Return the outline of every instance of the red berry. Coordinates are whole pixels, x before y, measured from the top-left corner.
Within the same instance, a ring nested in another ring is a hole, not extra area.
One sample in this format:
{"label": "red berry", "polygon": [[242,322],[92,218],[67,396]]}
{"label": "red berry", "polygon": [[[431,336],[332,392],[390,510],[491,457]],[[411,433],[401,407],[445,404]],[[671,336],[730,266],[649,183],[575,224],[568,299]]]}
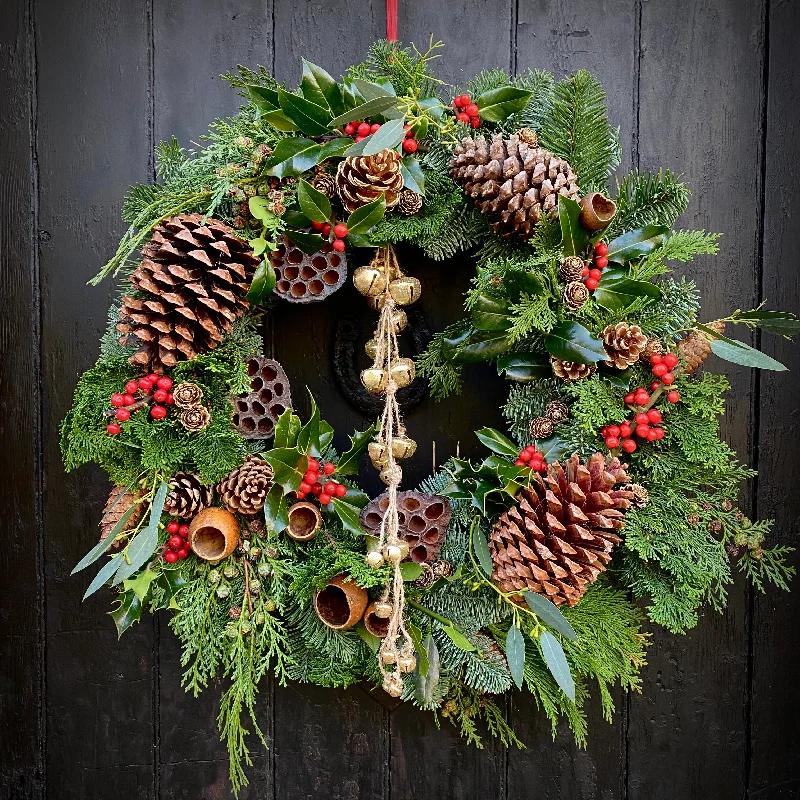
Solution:
{"label": "red berry", "polygon": [[107,426],[107,433],[111,435],[118,435],[121,431],[121,427],[116,423],[111,422]]}
{"label": "red berry", "polygon": [[168,393],[165,402],[168,405],[173,405],[175,401],[172,393]]}
{"label": "red berry", "polygon": [[655,392],[655,391],[659,389],[661,385],[661,383],[657,381],[654,381],[654,382],[650,384],[651,391]]}
{"label": "red berry", "polygon": [[635,432],[638,437],[643,438],[647,438],[650,429],[648,425],[642,424],[637,425]]}
{"label": "red berry", "polygon": [[627,423],[623,423],[620,427],[620,437],[626,438],[630,436],[632,432],[631,426]]}
{"label": "red berry", "polygon": [[466,112],[470,117],[474,117],[479,116],[480,110],[476,104],[472,103],[464,107],[465,114]]}
{"label": "red berry", "polygon": [[167,532],[171,535],[176,534],[179,532],[180,525],[177,521],[173,520],[173,521],[169,522],[166,528]]}
{"label": "red berry", "polygon": [[470,117],[466,113],[460,112],[462,113],[457,114],[456,119],[460,122],[464,124],[469,124],[470,122]]}
{"label": "red berry", "polygon": [[649,393],[646,390],[642,389],[636,391],[635,396],[635,402],[640,405],[645,405],[649,401],[650,397]]}
{"label": "red berry", "polygon": [[115,413],[115,418],[119,421],[126,421],[130,418],[131,412],[126,408],[118,408]]}
{"label": "red berry", "polygon": [[345,242],[341,239],[335,239],[332,244],[333,250],[337,252],[342,252],[346,249]]}
{"label": "red berry", "polygon": [[158,383],[157,382],[160,376],[154,373],[151,373],[146,376],[146,380],[152,384]]}
{"label": "red berry", "polygon": [[602,276],[601,270],[597,269],[591,269],[589,272],[589,277],[599,282]]}
{"label": "red berry", "polygon": [[679,392],[675,390],[673,390],[667,393],[667,398],[670,403],[675,403],[679,402],[681,396]]}
{"label": "red berry", "polygon": [[188,537],[190,532],[190,528],[188,524],[184,524],[179,527],[178,532],[180,536],[184,538],[184,539]]}
{"label": "red berry", "polygon": [[329,236],[331,231],[331,227],[330,223],[325,223],[322,228],[321,232],[324,237],[328,237]]}
{"label": "red berry", "polygon": [[655,364],[652,368],[652,373],[657,377],[663,377],[669,370],[666,364],[662,363]]}
{"label": "red berry", "polygon": [[357,135],[354,140],[357,144],[358,143],[364,140],[366,137],[359,135]]}
{"label": "red berry", "polygon": [[661,422],[662,418],[662,414],[658,409],[652,408],[647,413],[647,417],[650,423],[657,423]]}
{"label": "red berry", "polygon": [[417,151],[418,145],[417,141],[413,138],[405,138],[402,144],[403,150],[408,153],[413,153]]}
{"label": "red berry", "polygon": [[652,430],[654,430],[656,435],[655,437],[658,441],[659,440],[664,438],[665,433],[664,429],[660,427],[657,427]]}
{"label": "red berry", "polygon": [[347,123],[344,128],[344,133],[349,136],[352,136],[355,132],[355,128],[353,124],[354,123]]}
{"label": "red berry", "polygon": [[535,471],[539,471],[542,466],[542,460],[540,457],[531,460],[528,464],[529,468]]}
{"label": "red berry", "polygon": [[139,387],[137,381],[128,381],[125,385],[125,392],[130,395],[135,394]]}
{"label": "red berry", "polygon": [[609,436],[614,437],[619,437],[620,433],[620,426],[616,425],[613,425],[608,427],[607,431]]}
{"label": "red berry", "polygon": [[650,428],[647,433],[647,437],[648,441],[655,441],[657,437],[656,430],[655,428]]}
{"label": "red berry", "polygon": [[188,557],[190,550],[184,547],[179,549],[176,554],[179,560],[182,560]]}
{"label": "red berry", "polygon": [[302,500],[307,496],[307,492],[297,491],[296,496],[298,500]]}
{"label": "red berry", "polygon": [[357,129],[359,135],[365,137],[369,135],[371,130],[370,123],[362,122]]}
{"label": "red berry", "polygon": [[453,101],[453,105],[458,108],[462,108],[464,104],[463,99],[463,95],[459,95],[454,97]]}
{"label": "red berry", "polygon": [[519,458],[514,461],[514,465],[517,466],[521,467],[522,466],[526,466],[526,461],[525,461],[520,458]]}
{"label": "red berry", "polygon": [[679,358],[673,353],[667,353],[663,358],[665,364],[671,369],[675,367],[679,362]]}
{"label": "red berry", "polygon": [[176,552],[172,550],[167,550],[164,554],[164,560],[170,563],[176,563],[178,559],[178,556]]}
{"label": "red berry", "polygon": [[326,494],[332,495],[335,493],[337,484],[331,481],[325,484],[323,490]]}
{"label": "red berry", "polygon": [[124,405],[127,406],[133,405],[136,401],[135,397],[131,394],[125,394],[124,397]]}
{"label": "red berry", "polygon": [[149,394],[152,386],[151,382],[146,379],[148,378],[143,378],[139,380],[137,385],[139,389],[146,394]]}
{"label": "red berry", "polygon": [[342,484],[337,484],[335,491],[335,496],[341,498],[342,498],[346,495],[348,490],[346,486]]}
{"label": "red berry", "polygon": [[169,538],[168,543],[171,548],[175,550],[179,549],[183,544],[183,539],[178,535],[174,535]]}
{"label": "red berry", "polygon": [[355,120],[350,123],[351,124],[354,126],[354,130],[358,128],[362,121],[358,120]]}
{"label": "red berry", "polygon": [[471,98],[469,94],[465,93],[460,96],[461,98],[461,104],[465,107],[471,103]]}
{"label": "red berry", "polygon": [[523,462],[527,462],[530,461],[532,457],[532,453],[526,450],[522,450],[519,454],[517,459]]}
{"label": "red berry", "polygon": [[649,361],[652,366],[654,366],[662,362],[665,358],[659,353],[655,353],[650,356]]}
{"label": "red berry", "polygon": [[309,456],[307,462],[308,466],[306,467],[310,470],[317,472],[319,471],[319,464],[318,460],[314,458]]}
{"label": "red berry", "polygon": [[528,452],[532,455],[538,452],[536,448],[535,445],[531,444],[524,448],[524,452]]}
{"label": "red berry", "polygon": [[319,483],[315,483],[312,487],[311,491],[315,496],[319,496],[322,492],[322,485]]}
{"label": "red berry", "polygon": [[317,482],[318,478],[318,471],[309,469],[304,475],[303,481],[311,486],[313,486]]}
{"label": "red berry", "polygon": [[670,385],[675,381],[675,376],[670,372],[666,372],[662,377],[662,382],[666,385]]}
{"label": "red berry", "polygon": [[602,242],[598,242],[594,247],[594,252],[596,256],[603,257],[607,256],[608,252],[608,246]]}
{"label": "red berry", "polygon": [[624,403],[627,404],[633,404],[635,401],[635,397],[634,393],[629,393],[625,395],[624,399]]}
{"label": "red berry", "polygon": [[165,407],[160,405],[156,405],[151,408],[150,412],[151,418],[158,420],[162,419],[167,416],[167,411]]}
{"label": "red berry", "polygon": [[320,231],[322,230],[324,223],[319,221],[311,221],[311,226],[313,230]]}
{"label": "red berry", "polygon": [[479,127],[480,127],[481,121],[479,117],[475,116],[474,116],[470,118],[470,126],[475,129]]}
{"label": "red berry", "polygon": [[584,265],[582,272],[581,277],[584,278],[588,276],[590,271],[588,266]]}
{"label": "red berry", "polygon": [[645,425],[649,424],[649,418],[647,413],[638,413],[635,417],[635,421],[637,425]]}
{"label": "red berry", "polygon": [[169,395],[167,391],[163,389],[157,389],[153,394],[154,400],[158,403],[165,403]]}
{"label": "red berry", "polygon": [[586,279],[585,284],[590,291],[594,291],[598,287],[599,281],[595,279],[590,277],[591,278]]}
{"label": "red berry", "polygon": [[342,223],[339,223],[334,226],[334,236],[338,238],[345,238],[348,234],[348,229],[346,225]]}
{"label": "red berry", "polygon": [[303,480],[300,484],[298,490],[298,494],[300,493],[307,494],[311,489],[312,484]]}
{"label": "red berry", "polygon": [[598,268],[603,269],[608,266],[608,260],[604,255],[599,257],[595,258],[594,262]]}
{"label": "red berry", "polygon": [[636,442],[632,439],[627,439],[621,443],[622,449],[629,453],[634,452],[637,448]]}
{"label": "red berry", "polygon": [[168,391],[172,388],[173,382],[171,378],[166,376],[162,376],[164,377],[159,378],[156,384],[158,388],[163,390]]}
{"label": "red berry", "polygon": [[319,500],[320,504],[324,505],[328,505],[332,500],[332,496],[325,492],[319,493]]}
{"label": "red berry", "polygon": [[410,125],[408,124],[404,124],[403,129],[404,127],[405,137],[409,137],[412,136],[412,130]]}
{"label": "red berry", "polygon": [[378,131],[381,126],[377,123],[373,123],[370,127],[370,132],[373,134]]}
{"label": "red berry", "polygon": [[609,436],[609,437],[605,439],[605,443],[606,447],[610,449],[614,449],[618,447],[620,442],[618,437],[613,436]]}
{"label": "red berry", "polygon": [[324,474],[329,475],[333,474],[336,470],[336,465],[331,462],[328,462],[323,465],[323,470]]}
{"label": "red berry", "polygon": [[125,398],[123,394],[115,393],[110,397],[110,402],[113,407],[119,408],[123,406]]}

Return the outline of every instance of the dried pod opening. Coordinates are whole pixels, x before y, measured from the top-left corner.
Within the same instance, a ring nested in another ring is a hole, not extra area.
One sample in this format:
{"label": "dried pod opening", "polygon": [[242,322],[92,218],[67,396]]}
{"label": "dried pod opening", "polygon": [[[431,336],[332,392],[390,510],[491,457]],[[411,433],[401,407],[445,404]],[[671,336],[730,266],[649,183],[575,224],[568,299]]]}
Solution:
{"label": "dried pod opening", "polygon": [[380,638],[384,638],[388,635],[389,622],[389,618],[382,618],[378,616],[372,611],[368,611],[365,615],[363,620],[366,628],[371,634]]}
{"label": "dried pod opening", "polygon": [[616,208],[615,203],[611,200],[598,193],[597,193],[592,196],[591,203],[592,209],[600,220],[605,221],[613,218]]}
{"label": "dried pod opening", "polygon": [[411,549],[410,556],[413,561],[417,563],[425,563],[428,559],[429,556],[427,547],[423,543]]}
{"label": "dried pod opening", "polygon": [[436,502],[438,503],[433,503],[426,508],[424,512],[425,516],[429,519],[432,520],[436,519],[441,516],[444,511],[444,504]]}
{"label": "dried pod opening", "polygon": [[298,504],[289,509],[289,533],[292,538],[300,541],[304,541],[310,539],[315,535],[320,523],[320,518],[318,513],[314,507],[310,505],[302,505]]}
{"label": "dried pod opening", "polygon": [[226,547],[225,535],[217,528],[207,526],[201,528],[195,532],[192,543],[193,550],[202,558],[206,560],[215,560],[221,558],[225,551]]}
{"label": "dried pod opening", "polygon": [[338,586],[330,585],[318,592],[316,603],[316,610],[322,620],[331,627],[340,628],[346,624],[350,617],[350,605],[344,590]]}

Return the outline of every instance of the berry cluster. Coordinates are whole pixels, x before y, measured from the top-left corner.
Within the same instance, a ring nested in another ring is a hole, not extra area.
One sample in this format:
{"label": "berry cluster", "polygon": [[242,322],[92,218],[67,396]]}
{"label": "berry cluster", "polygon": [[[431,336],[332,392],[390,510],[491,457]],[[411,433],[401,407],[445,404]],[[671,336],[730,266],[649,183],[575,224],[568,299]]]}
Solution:
{"label": "berry cluster", "polygon": [[151,418],[158,420],[165,418],[167,413],[166,405],[174,405],[174,399],[170,391],[173,385],[172,379],[165,376],[160,376],[153,373],[138,379],[129,381],[125,384],[124,393],[116,393],[111,396],[110,403],[115,410],[112,414],[117,421],[108,424],[106,430],[111,435],[117,435],[122,431],[119,423],[129,420],[132,412],[154,401],[150,411]]}
{"label": "berry cluster", "polygon": [[649,359],[651,366],[652,372],[655,377],[660,379],[660,383],[669,386],[674,382],[675,377],[672,371],[679,363],[679,358],[673,353],[667,353],[663,355],[659,353],[652,354]]}
{"label": "berry cluster", "polygon": [[[381,126],[379,123],[370,123],[366,121],[353,121],[345,125],[343,129],[345,134],[352,137],[356,143],[363,141],[366,137],[377,132]],[[416,152],[419,143],[413,137],[410,125],[406,124],[404,127],[405,131],[405,138],[401,146],[405,152],[410,154]]]}
{"label": "berry cluster", "polygon": [[662,414],[658,409],[652,408],[646,412],[641,412],[636,415],[633,421],[624,421],[618,424],[603,427],[600,432],[605,441],[605,445],[611,450],[621,447],[626,453],[633,453],[637,448],[637,442],[632,438],[633,434],[643,440],[654,441],[662,439],[666,433],[660,424],[662,420]]}
{"label": "berry cluster", "polygon": [[330,223],[325,223],[312,221],[311,226],[314,230],[319,231],[323,237],[328,238],[332,231],[335,237],[330,246],[335,252],[342,252],[346,249],[344,239],[349,233],[348,227],[342,223],[338,223],[332,226]]}
{"label": "berry cluster", "polygon": [[608,266],[608,247],[604,242],[599,242],[594,246],[593,267],[584,266],[582,277],[585,285],[591,291],[597,289],[602,274],[602,270]]}
{"label": "berry cluster", "polygon": [[461,122],[469,125],[473,128],[478,128],[481,123],[478,106],[472,102],[469,94],[462,94],[454,98],[453,103],[456,113],[456,119]]}
{"label": "berry cluster", "polygon": [[[310,493],[318,498],[321,505],[328,505],[334,497],[343,498],[347,492],[347,487],[328,478],[336,471],[336,464],[328,462],[321,466],[316,459],[309,457],[307,470],[296,494],[298,498],[302,500]],[[320,477],[327,482],[322,483]]]}
{"label": "berry cluster", "polygon": [[[624,400],[626,405],[641,407],[647,406],[651,399],[650,393],[643,387],[640,387],[625,395]],[[679,392],[672,390],[667,393],[667,400],[673,404],[679,402],[680,398]],[[662,387],[658,381],[651,384],[651,391],[655,391]]]}
{"label": "berry cluster", "polygon": [[544,459],[544,454],[536,449],[535,445],[528,445],[519,452],[517,460],[514,461],[515,466],[527,466],[532,470],[543,474],[547,469],[547,465]]}
{"label": "berry cluster", "polygon": [[189,532],[189,525],[185,524],[181,524],[176,520],[172,520],[167,525],[166,529],[170,537],[165,544],[163,558],[169,563],[175,563],[176,561],[186,559],[191,551],[191,547],[188,540]]}

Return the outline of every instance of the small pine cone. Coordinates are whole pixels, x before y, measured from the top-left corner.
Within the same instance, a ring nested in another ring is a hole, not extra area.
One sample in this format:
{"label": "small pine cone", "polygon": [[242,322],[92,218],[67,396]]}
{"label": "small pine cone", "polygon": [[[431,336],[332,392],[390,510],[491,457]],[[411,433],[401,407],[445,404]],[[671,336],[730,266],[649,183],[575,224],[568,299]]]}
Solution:
{"label": "small pine cone", "polygon": [[232,606],[229,610],[229,615],[231,619],[236,620],[240,619],[242,611],[241,607],[237,606]]}
{"label": "small pine cone", "polygon": [[740,552],[739,548],[733,543],[727,543],[725,547],[726,552],[730,558],[736,558],[739,556]]}
{"label": "small pine cone", "polygon": [[713,519],[708,525],[708,530],[713,533],[717,534],[722,532],[723,528],[723,522],[718,519]]}
{"label": "small pine cone", "polygon": [[436,578],[449,577],[453,575],[454,571],[453,565],[449,561],[443,560],[437,560],[431,567]]}
{"label": "small pine cone", "polygon": [[330,199],[336,196],[336,181],[334,176],[324,171],[320,171],[315,176],[312,183],[313,187]]}
{"label": "small pine cone", "polygon": [[726,512],[730,512],[734,506],[731,500],[727,498],[722,500],[721,506],[722,510]]}
{"label": "small pine cone", "polygon": [[519,130],[516,134],[519,140],[532,147],[536,148],[538,145],[538,136],[535,130],[528,127],[526,127]]}
{"label": "small pine cone", "polygon": [[545,408],[544,415],[555,425],[559,424],[565,421],[569,418],[569,409],[566,404],[559,400],[555,400],[550,402],[549,402]]}
{"label": "small pine cone", "polygon": [[625,322],[620,322],[616,324],[607,326],[603,331],[601,335],[606,351],[610,358],[605,362],[610,366],[623,370],[637,362],[648,342],[648,337],[644,334],[639,326]]}
{"label": "small pine cone", "polygon": [[131,493],[125,485],[117,485],[112,488],[105,506],[100,525],[101,535],[99,540],[104,541],[130,508],[136,504],[136,508],[131,514],[123,528],[127,530],[133,529],[141,517],[143,509],[142,503],[137,502],[142,498],[142,491]]}
{"label": "small pine cone", "polygon": [[623,490],[631,492],[633,496],[632,503],[637,508],[642,508],[646,507],[649,501],[649,492],[644,486],[634,483],[629,483],[622,487]]}
{"label": "small pine cone", "polygon": [[580,280],[582,276],[584,267],[584,260],[577,256],[570,256],[560,261],[558,273],[562,282],[569,283]]}
{"label": "small pine cone", "polygon": [[187,518],[193,517],[200,511],[210,505],[213,497],[213,488],[202,484],[200,478],[196,475],[185,473],[177,473],[170,482],[171,491],[166,497],[164,505],[164,513],[174,517]]}
{"label": "small pine cone", "polygon": [[182,425],[187,431],[194,432],[198,432],[206,428],[211,420],[211,415],[207,408],[201,405],[197,405],[183,410],[180,416],[180,421]]}
{"label": "small pine cone", "polygon": [[687,516],[687,523],[693,526],[699,524],[701,518],[699,514],[694,513]]}
{"label": "small pine cone", "polygon": [[566,361],[560,359],[554,356],[550,356],[550,361],[554,374],[558,377],[566,381],[574,381],[590,377],[596,370],[595,365],[587,365],[576,362]]}
{"label": "small pine cone", "polygon": [[418,213],[421,209],[423,205],[423,196],[409,189],[403,189],[400,196],[397,208],[400,213],[407,216],[411,216]]}
{"label": "small pine cone", "polygon": [[648,339],[644,349],[641,353],[639,357],[640,362],[647,362],[652,355],[663,352],[664,348],[662,342],[652,337]]}
{"label": "small pine cone", "polygon": [[413,584],[415,588],[423,590],[428,590],[437,579],[432,568],[425,568],[420,577],[414,580]]}
{"label": "small pine cone", "polygon": [[229,511],[247,516],[253,516],[259,513],[264,506],[267,494],[272,485],[273,471],[270,465],[262,459],[254,455],[249,455],[243,464],[234,470],[217,485],[217,490],[224,505]]}
{"label": "small pine cone", "polygon": [[590,293],[588,289],[582,281],[576,280],[568,283],[563,287],[562,294],[562,299],[566,307],[573,311],[580,309],[589,299]]}
{"label": "small pine cone", "polygon": [[183,409],[191,408],[199,404],[203,396],[203,391],[198,385],[190,382],[185,382],[177,385],[173,391],[173,397],[175,401],[175,405]]}
{"label": "small pine cone", "polygon": [[[712,352],[708,337],[701,331],[695,330],[678,342],[677,346],[681,359],[684,363],[684,373],[689,374],[697,370]],[[725,323],[720,321],[713,321],[704,326],[714,330],[721,334],[724,332]]]}
{"label": "small pine cone", "polygon": [[376,200],[382,196],[385,198],[387,211],[398,204],[403,186],[403,178],[401,170],[401,163],[395,151],[386,149],[373,155],[345,157],[339,164],[336,177],[337,194],[346,210],[351,213],[358,208]]}
{"label": "small pine cone", "polygon": [[553,432],[553,422],[547,417],[539,417],[531,421],[529,429],[530,433],[532,439],[538,441],[549,438]]}

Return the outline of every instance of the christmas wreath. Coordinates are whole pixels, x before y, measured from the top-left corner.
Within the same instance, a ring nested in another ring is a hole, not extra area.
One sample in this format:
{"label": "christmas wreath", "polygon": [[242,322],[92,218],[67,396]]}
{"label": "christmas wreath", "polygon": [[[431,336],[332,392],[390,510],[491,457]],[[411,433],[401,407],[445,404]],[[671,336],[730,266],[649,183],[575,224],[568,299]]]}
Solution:
{"label": "christmas wreath", "polygon": [[[678,633],[694,626],[702,603],[721,611],[735,564],[760,591],[769,582],[785,589],[794,571],[783,561],[788,548],[765,546],[770,522],[748,520],[735,504],[740,482],[754,475],[718,436],[727,380],[699,369],[710,354],[750,367],[779,370],[784,366],[727,333],[739,325],[789,337],[800,329],[794,315],[760,308],[700,324],[695,284],[670,277],[668,263],[717,252],[717,235],[673,228],[687,204],[688,190],[671,172],[629,174],[608,198],[607,184],[619,163],[619,138],[606,117],[603,88],[585,71],[557,83],[548,72],[482,72],[456,94],[429,72],[439,44],[424,53],[381,41],[337,83],[325,70],[304,60],[301,85],[290,91],[261,69],[223,76],[247,99],[237,116],[213,122],[204,147],[187,152],[174,139],[158,147],[158,183],[133,187],[122,210],[129,229],[97,279],[118,275],[124,288],[110,312],[98,363],[81,377],[61,435],[66,468],[98,462],[114,483],[101,519],[101,538],[74,570],[100,565],[85,596],[109,584],[117,594],[111,615],[120,635],[147,611],[170,609],[172,629],[181,641],[185,688],[197,695],[216,677],[227,681],[218,723],[229,750],[233,788],[242,787],[250,756],[243,714],[263,744],[254,706],[263,675],[338,687],[364,680],[454,723],[478,747],[483,730],[521,747],[495,697],[515,689],[531,691],[553,726],[564,715],[580,744],[586,740],[585,698],[597,690],[607,717],[612,714],[611,685],[639,690],[648,619]],[[308,420],[292,411],[292,367],[264,356],[258,322],[276,303],[318,303],[343,286],[349,275],[379,319],[361,378],[366,390],[380,398],[381,416],[340,454],[313,398]],[[397,392],[422,381],[437,399],[459,391],[463,364],[490,360],[509,385],[506,434],[476,425],[487,455],[479,464],[453,457],[418,487],[401,490],[401,465],[417,448],[403,424]],[[392,244],[410,242],[435,260],[468,249],[477,263],[463,318],[435,335],[416,361],[401,355],[397,338],[422,290],[419,278],[404,275]],[[359,489],[356,478],[366,453],[388,489],[373,500]]]}

